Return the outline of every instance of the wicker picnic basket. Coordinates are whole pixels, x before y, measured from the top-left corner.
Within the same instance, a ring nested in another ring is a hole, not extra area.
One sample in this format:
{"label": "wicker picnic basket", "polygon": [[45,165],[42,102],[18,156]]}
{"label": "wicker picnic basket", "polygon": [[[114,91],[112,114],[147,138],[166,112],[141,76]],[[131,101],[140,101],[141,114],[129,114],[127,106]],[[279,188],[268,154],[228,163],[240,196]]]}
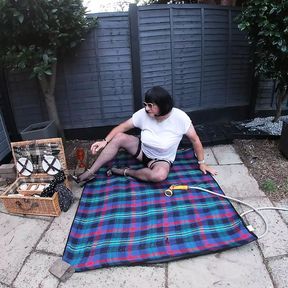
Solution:
{"label": "wicker picnic basket", "polygon": [[0,198],[8,212],[18,214],[27,214],[47,216],[59,216],[61,213],[58,197],[58,192],[54,193],[52,197],[41,197],[40,195],[43,190],[54,177],[58,170],[63,170],[66,176],[65,185],[68,186],[67,173],[68,173],[66,161],[63,144],[61,138],[52,138],[48,139],[32,140],[29,141],[13,142],[11,144],[13,158],[17,169],[17,180],[7,188]]}

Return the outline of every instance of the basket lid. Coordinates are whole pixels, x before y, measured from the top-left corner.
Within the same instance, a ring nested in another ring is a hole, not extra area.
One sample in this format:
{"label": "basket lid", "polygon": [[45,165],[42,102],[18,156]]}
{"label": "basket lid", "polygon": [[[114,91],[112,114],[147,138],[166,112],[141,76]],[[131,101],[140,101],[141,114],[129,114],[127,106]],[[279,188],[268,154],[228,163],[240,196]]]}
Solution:
{"label": "basket lid", "polygon": [[49,139],[44,139],[14,142],[11,143],[12,152],[18,175],[18,177],[40,176],[51,175],[55,175],[61,170],[67,173],[67,167],[63,144],[61,138],[51,138]]}

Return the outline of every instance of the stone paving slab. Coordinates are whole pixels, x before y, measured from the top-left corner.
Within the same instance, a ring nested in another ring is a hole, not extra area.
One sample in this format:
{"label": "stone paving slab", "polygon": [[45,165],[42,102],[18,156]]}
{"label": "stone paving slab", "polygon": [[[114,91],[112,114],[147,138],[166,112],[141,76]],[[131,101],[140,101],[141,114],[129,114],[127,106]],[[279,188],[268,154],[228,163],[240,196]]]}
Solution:
{"label": "stone paving slab", "polygon": [[232,145],[219,145],[211,148],[214,154],[217,161],[220,165],[241,164],[243,163],[239,156]]}
{"label": "stone paving slab", "polygon": [[82,287],[105,288],[117,287],[134,288],[165,288],[165,268],[161,267],[144,267],[137,266],[133,267],[127,267],[109,268],[105,268],[87,272],[74,273],[71,278],[66,281],[67,282],[59,284],[59,288],[77,288]]}
{"label": "stone paving slab", "polygon": [[216,159],[211,148],[204,148],[204,157],[206,164],[211,165],[216,165],[218,164]]}
{"label": "stone paving slab", "polygon": [[62,212],[60,216],[54,219],[52,224],[49,229],[39,243],[36,248],[36,250],[44,250],[45,252],[54,253],[58,255],[62,256],[63,254],[67,239],[69,235],[70,230],[78,205],[78,201],[75,201],[74,203],[67,212]]}
{"label": "stone paving slab", "polygon": [[[6,210],[4,205],[2,201],[2,199],[0,199],[0,212],[8,213],[7,212],[7,210]],[[6,188],[6,186],[0,186],[0,195],[4,193]]]}
{"label": "stone paving slab", "polygon": [[3,212],[3,213],[7,213],[7,210],[6,210],[4,205],[2,201],[0,199],[0,213]]}
{"label": "stone paving slab", "polygon": [[[265,218],[268,224],[268,231],[266,235],[262,238],[258,240],[260,247],[265,258],[287,255],[288,253],[288,228],[286,224],[283,220],[278,212],[270,210],[268,211],[260,211]],[[254,213],[247,214],[247,218],[251,225],[256,228],[255,233],[259,236],[263,233],[264,229],[264,225],[262,219]],[[251,198],[245,200],[255,207],[267,207],[274,206],[268,198]]]}
{"label": "stone paving slab", "polygon": [[56,256],[47,255],[40,253],[34,253],[30,255],[30,256],[17,277],[15,282],[12,284],[16,288],[39,288],[37,287],[46,288],[56,288],[59,282],[59,280],[51,274],[50,275],[49,269],[53,263],[57,260]]}
{"label": "stone paving slab", "polygon": [[168,268],[168,288],[200,288],[223,287],[244,288],[242,287],[257,288],[272,288],[273,285],[268,272],[262,260],[261,255],[256,243],[249,243],[251,244],[214,254],[196,257],[191,259],[183,260],[169,263]]}
{"label": "stone paving slab", "polygon": [[[288,199],[284,199],[280,201],[275,201],[273,202],[275,206],[279,207],[283,207],[287,209],[288,209]],[[284,220],[284,221],[288,226],[288,211],[281,211],[279,210],[280,215],[281,215]]]}
{"label": "stone paving slab", "polygon": [[83,191],[83,187],[80,187],[79,184],[78,185],[75,181],[71,180],[70,183],[70,188],[73,193],[74,198],[79,199],[81,198],[82,192]]}
{"label": "stone paving slab", "polygon": [[287,279],[287,275],[288,259],[288,255],[275,259],[271,259],[268,261],[268,265],[270,272],[271,270],[272,277],[275,283],[277,288],[287,288],[288,284]]}
{"label": "stone paving slab", "polygon": [[44,231],[45,231],[50,223],[46,221],[41,220],[31,219],[1,213],[0,218],[0,249],[1,253],[0,262],[0,282],[10,285],[16,276],[18,272],[23,264],[27,256],[29,255]]}
{"label": "stone paving slab", "polygon": [[237,164],[239,165],[230,165],[218,166],[214,167],[218,173],[218,174],[214,176],[215,179],[218,183],[226,195],[233,197],[240,198],[246,197],[261,196],[265,196],[264,192],[259,189],[257,181],[250,175],[248,170],[246,166]]}

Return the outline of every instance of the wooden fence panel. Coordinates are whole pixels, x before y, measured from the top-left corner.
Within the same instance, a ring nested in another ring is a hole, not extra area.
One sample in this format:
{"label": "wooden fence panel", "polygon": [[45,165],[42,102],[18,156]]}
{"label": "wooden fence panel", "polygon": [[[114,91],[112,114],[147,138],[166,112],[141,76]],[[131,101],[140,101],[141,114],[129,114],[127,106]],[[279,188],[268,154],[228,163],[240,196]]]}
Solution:
{"label": "wooden fence panel", "polygon": [[[134,111],[140,108],[145,91],[155,85],[161,85],[172,93],[176,106],[188,112],[216,108],[223,108],[249,105],[251,78],[248,43],[233,21],[234,17],[239,13],[239,8],[232,8],[214,5],[196,5],[152,5],[140,7],[131,6],[130,12],[105,13],[92,15],[98,18],[98,25],[88,36],[74,56],[67,56],[58,66],[56,89],[55,93],[60,119],[65,129],[97,127],[115,125],[131,116]],[[27,74],[10,74],[9,83],[9,92],[17,126],[20,131],[32,123],[47,120],[47,115],[38,85],[35,80],[28,80]],[[137,27],[132,26],[136,23]]]}
{"label": "wooden fence panel", "polygon": [[234,19],[239,12],[239,8],[230,8],[212,5],[156,5],[140,7],[138,10],[140,58],[142,91],[142,98],[144,92],[153,85],[161,85],[168,89],[173,95],[175,104],[187,112],[199,110],[249,105],[251,83],[248,45],[243,33],[239,31]]}
{"label": "wooden fence panel", "polygon": [[175,100],[175,105],[188,112],[197,109],[201,106],[201,87],[202,49],[202,20],[201,15],[202,11],[200,7],[196,9],[173,9],[172,12],[173,25],[172,29],[173,33],[173,67],[173,93]]}
{"label": "wooden fence panel", "polygon": [[169,8],[159,9],[146,9],[146,6],[139,9],[138,19],[139,27],[139,36],[141,72],[141,81],[142,85],[141,89],[143,93],[154,85],[161,85],[170,91],[171,91],[172,87],[171,56],[171,42],[170,19]]}

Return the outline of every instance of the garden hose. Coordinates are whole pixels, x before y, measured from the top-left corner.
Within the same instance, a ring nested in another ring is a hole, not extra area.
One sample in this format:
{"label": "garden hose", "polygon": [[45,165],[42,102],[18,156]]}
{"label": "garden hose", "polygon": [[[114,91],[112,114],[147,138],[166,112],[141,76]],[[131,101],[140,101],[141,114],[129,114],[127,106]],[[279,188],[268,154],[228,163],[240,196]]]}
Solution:
{"label": "garden hose", "polygon": [[251,208],[251,210],[246,211],[240,214],[241,217],[243,217],[247,214],[253,212],[257,213],[263,221],[264,223],[264,233],[257,237],[260,239],[264,237],[268,231],[268,226],[267,222],[265,218],[259,210],[277,210],[288,211],[288,208],[280,207],[260,207],[256,208],[253,206],[245,202],[235,198],[221,194],[215,192],[201,187],[196,186],[180,185],[171,185],[169,188],[164,191],[164,194],[168,197],[174,196],[173,195],[173,190],[185,190],[194,189],[203,191],[211,194],[217,196],[233,201]]}

